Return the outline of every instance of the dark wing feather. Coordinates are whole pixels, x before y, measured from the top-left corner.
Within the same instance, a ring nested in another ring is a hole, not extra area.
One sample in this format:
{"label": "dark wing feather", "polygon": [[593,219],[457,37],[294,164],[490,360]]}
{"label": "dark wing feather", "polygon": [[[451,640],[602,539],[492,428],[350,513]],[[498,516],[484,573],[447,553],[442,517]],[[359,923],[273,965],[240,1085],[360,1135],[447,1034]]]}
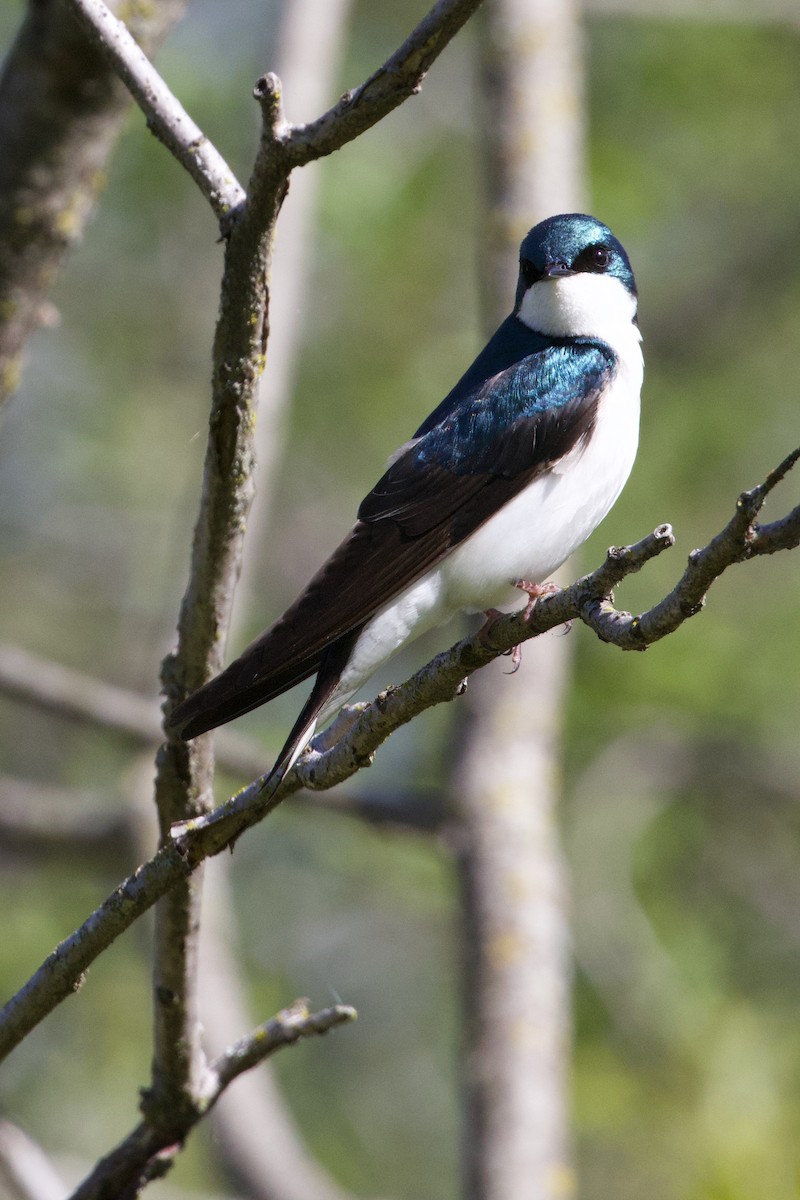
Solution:
{"label": "dark wing feather", "polygon": [[356,525],[285,614],[223,672],[175,709],[171,724],[187,739],[228,721],[272,699],[317,671],[325,649],[347,635],[354,637],[377,610],[432,567],[535,478],[546,471],[592,432],[598,400],[614,371],[614,361],[607,348],[591,343],[565,343],[544,348],[490,377],[457,400],[433,427],[422,426],[423,432],[402,451],[360,506]]}

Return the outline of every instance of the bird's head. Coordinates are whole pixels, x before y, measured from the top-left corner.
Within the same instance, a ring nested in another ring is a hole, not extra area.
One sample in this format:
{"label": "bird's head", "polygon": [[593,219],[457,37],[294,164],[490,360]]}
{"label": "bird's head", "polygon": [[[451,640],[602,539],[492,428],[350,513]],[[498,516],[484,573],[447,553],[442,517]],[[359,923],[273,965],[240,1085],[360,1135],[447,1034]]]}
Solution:
{"label": "bird's head", "polygon": [[514,312],[521,321],[541,333],[557,337],[594,337],[614,343],[622,332],[629,333],[637,313],[637,290],[629,259],[623,247],[606,226],[594,218],[583,214],[561,214],[542,221],[525,236],[520,249],[520,269]]}

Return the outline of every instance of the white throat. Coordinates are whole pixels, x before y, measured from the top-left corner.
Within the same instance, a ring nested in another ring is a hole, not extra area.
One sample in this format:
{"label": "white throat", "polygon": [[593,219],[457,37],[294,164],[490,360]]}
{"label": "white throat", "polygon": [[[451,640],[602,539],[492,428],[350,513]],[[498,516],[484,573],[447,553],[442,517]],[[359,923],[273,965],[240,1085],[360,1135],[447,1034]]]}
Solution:
{"label": "white throat", "polygon": [[553,337],[585,337],[603,341],[623,355],[632,348],[630,342],[640,343],[641,336],[637,326],[633,323],[636,312],[636,301],[620,280],[612,276],[581,272],[570,276],[543,279],[533,284],[524,295],[517,316],[533,330]]}

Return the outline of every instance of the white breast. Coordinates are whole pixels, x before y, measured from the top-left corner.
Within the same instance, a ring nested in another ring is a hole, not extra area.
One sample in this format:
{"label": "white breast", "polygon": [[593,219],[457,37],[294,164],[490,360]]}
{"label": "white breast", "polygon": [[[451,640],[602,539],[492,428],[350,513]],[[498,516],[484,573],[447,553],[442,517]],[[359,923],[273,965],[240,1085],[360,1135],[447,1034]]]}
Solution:
{"label": "white breast", "polygon": [[609,511],[623,487],[633,466],[638,440],[641,356],[638,352],[639,365],[621,366],[599,403],[596,425],[587,444],[579,445],[546,475],[537,479],[463,543],[440,565],[447,594],[454,608],[481,611],[491,607],[519,607],[527,598],[509,585],[519,578],[541,583],[581,545]]}

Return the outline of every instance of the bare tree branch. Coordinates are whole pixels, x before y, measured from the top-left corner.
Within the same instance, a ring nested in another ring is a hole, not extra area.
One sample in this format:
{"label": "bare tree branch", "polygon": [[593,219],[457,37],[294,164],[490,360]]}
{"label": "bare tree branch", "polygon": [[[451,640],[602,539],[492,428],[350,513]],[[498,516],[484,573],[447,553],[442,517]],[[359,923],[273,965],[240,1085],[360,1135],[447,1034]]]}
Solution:
{"label": "bare tree branch", "polygon": [[[261,76],[254,90],[264,112],[269,154],[261,156],[250,184],[249,203],[259,208],[260,175],[270,180],[266,192],[272,192],[275,174],[288,178],[291,169],[330,154],[369,129],[410,96],[418,92],[430,66],[483,0],[439,0],[396,52],[359,87],[346,93],[334,107],[311,123],[294,127],[285,120],[281,100],[281,85],[276,75]],[[67,0],[145,113],[150,128],[188,170],[220,217],[245,207],[245,197],[226,164],[185,111],[102,0]]]}
{"label": "bare tree branch", "polygon": [[[274,795],[267,792],[262,777],[212,813],[176,824],[154,857],[122,882],[80,928],[61,943],[0,1013],[0,1060],[8,1054],[45,1016],[82,983],[85,970],[108,945],[203,859],[221,852],[301,785],[316,790],[332,787],[369,764],[376,750],[395,730],[426,709],[463,694],[465,678],[517,644],[575,619],[585,622],[604,639],[624,649],[641,650],[673,630],[664,624],[650,629],[646,613],[637,618],[613,609],[613,589],[627,576],[641,570],[646,563],[675,544],[671,529],[665,524],[639,542],[624,548],[612,548],[600,568],[559,592],[540,598],[531,611],[500,618],[487,633],[471,635],[431,661],[406,683],[386,689],[371,703],[352,706],[316,738]],[[735,518],[710,545],[715,545],[715,579],[736,562],[800,544],[800,507],[771,525],[759,526],[754,520],[769,491],[800,456],[800,449],[792,453],[766,481],[740,498]],[[674,629],[701,609],[698,600],[675,604]],[[683,595],[685,576],[669,596]],[[746,507],[751,521],[743,526],[740,514]],[[778,546],[772,532],[777,524],[782,529]],[[645,633],[630,633],[644,626]]]}
{"label": "bare tree branch", "polygon": [[800,447],[791,453],[767,477],[764,482],[739,497],[734,515],[726,527],[705,548],[691,552],[684,575],[670,594],[659,604],[630,624],[630,635],[646,646],[676,630],[686,617],[693,615],[704,607],[707,593],[713,582],[730,566],[757,556],[795,548],[800,542],[800,505],[782,519],[765,526],[754,523],[768,496],[800,459]]}
{"label": "bare tree branch", "polygon": [[150,128],[190,174],[218,217],[226,217],[244,202],[245,194],[230,167],[184,109],[126,27],[101,0],[66,0],[69,6],[83,26],[91,41],[105,57],[144,112],[158,117],[150,121]]}
{"label": "bare tree branch", "polygon": [[127,1200],[137,1195],[146,1184],[166,1173],[191,1130],[215,1104],[227,1086],[244,1071],[252,1068],[279,1050],[304,1038],[318,1036],[356,1019],[356,1011],[349,1006],[339,1005],[313,1013],[309,1013],[307,1001],[298,1000],[291,1006],[241,1039],[211,1064],[206,1072],[192,1108],[183,1107],[173,1112],[171,1121],[158,1126],[144,1120],[111,1153],[100,1160],[91,1174],[72,1193],[71,1200]]}
{"label": "bare tree branch", "polygon": [[82,986],[85,972],[98,955],[164,894],[192,869],[175,845],[166,845],[147,863],[122,882],[70,937],[61,942],[19,992],[9,1000],[0,1013],[0,1059],[10,1052],[55,1006]]}
{"label": "bare tree branch", "polygon": [[313,1014],[308,1011],[308,1000],[298,1000],[289,1008],[243,1037],[210,1064],[210,1073],[215,1085],[214,1099],[241,1073],[252,1068],[279,1049],[294,1044],[300,1039],[323,1034],[340,1025],[354,1021],[357,1016],[356,1010],[350,1006],[339,1004]]}
{"label": "bare tree branch", "polygon": [[[275,223],[288,187],[288,174],[276,156],[279,96],[272,106],[262,105],[264,120],[262,138],[251,178],[250,201],[242,206],[227,236],[219,313],[213,348],[212,400],[200,508],[194,532],[189,577],[179,613],[177,648],[162,663],[161,680],[166,696],[166,711],[220,669],[240,564],[245,523],[253,495],[254,436],[258,391],[268,333],[268,282]],[[198,1008],[197,979],[197,939],[200,916],[201,873],[186,874],[164,897],[156,912],[153,989],[154,1043],[152,1084],[143,1102],[143,1113],[154,1129],[167,1128],[176,1111],[193,1112],[206,1070]],[[168,841],[170,824],[205,811],[212,804],[214,767],[213,740],[204,736],[188,746],[172,736],[158,752],[155,792],[162,844]]]}
{"label": "bare tree branch", "polygon": [[159,743],[162,739],[157,699],[143,696],[117,687],[10,644],[0,645],[0,693],[35,705],[45,711],[130,736],[137,743]]}
{"label": "bare tree branch", "polygon": [[480,5],[481,0],[438,0],[398,50],[360,86],[344,94],[335,106],[315,121],[286,131],[289,157],[294,165],[300,165],[329,154],[365,132],[410,96],[418,93],[425,75],[437,57]]}
{"label": "bare tree branch", "polygon": [[0,776],[0,845],[4,854],[47,854],[63,856],[71,852],[84,858],[89,853],[119,859],[119,855],[131,846],[130,825],[124,813],[109,809],[106,798],[99,793],[83,792],[63,787],[53,787]]}

